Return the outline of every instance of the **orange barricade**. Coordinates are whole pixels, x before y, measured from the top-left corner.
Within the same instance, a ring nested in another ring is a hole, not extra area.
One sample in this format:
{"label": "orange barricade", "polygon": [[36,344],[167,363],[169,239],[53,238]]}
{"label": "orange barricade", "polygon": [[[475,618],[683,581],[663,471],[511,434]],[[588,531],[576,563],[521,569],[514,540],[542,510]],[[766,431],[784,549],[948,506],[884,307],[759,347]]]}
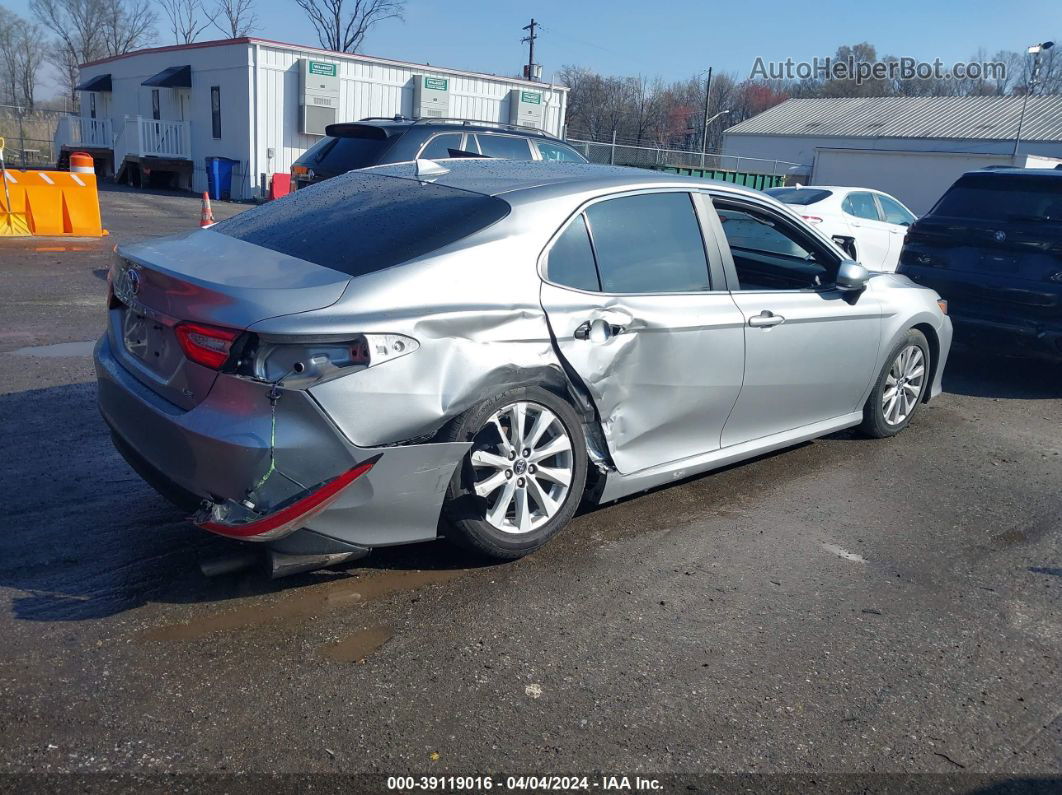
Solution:
{"label": "orange barricade", "polygon": [[13,235],[99,237],[106,235],[106,230],[102,229],[97,188],[96,175],[91,173],[74,173],[62,171],[18,171],[6,170],[7,191],[0,191],[0,236]]}

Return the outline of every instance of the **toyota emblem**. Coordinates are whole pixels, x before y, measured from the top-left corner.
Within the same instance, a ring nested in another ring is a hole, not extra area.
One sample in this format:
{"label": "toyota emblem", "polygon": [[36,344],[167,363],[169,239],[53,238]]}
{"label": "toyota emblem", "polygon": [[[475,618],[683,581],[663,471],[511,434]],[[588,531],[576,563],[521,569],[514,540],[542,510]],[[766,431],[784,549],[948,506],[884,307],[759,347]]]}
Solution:
{"label": "toyota emblem", "polygon": [[141,278],[138,270],[130,269],[127,272],[128,286],[130,295],[136,296],[139,293],[141,285]]}
{"label": "toyota emblem", "polygon": [[1003,242],[1006,238],[1006,234],[1003,230],[999,230],[994,233],[994,239],[999,242]]}

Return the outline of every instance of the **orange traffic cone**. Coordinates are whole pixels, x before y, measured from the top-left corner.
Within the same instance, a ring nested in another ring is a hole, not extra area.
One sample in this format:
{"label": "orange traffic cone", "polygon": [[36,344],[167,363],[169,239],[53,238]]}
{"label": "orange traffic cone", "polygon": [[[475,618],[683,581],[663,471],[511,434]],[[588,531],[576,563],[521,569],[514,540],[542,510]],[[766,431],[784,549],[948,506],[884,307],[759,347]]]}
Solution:
{"label": "orange traffic cone", "polygon": [[200,224],[201,228],[206,228],[214,225],[216,222],[213,216],[209,196],[207,191],[204,191],[202,195],[202,201],[201,220]]}

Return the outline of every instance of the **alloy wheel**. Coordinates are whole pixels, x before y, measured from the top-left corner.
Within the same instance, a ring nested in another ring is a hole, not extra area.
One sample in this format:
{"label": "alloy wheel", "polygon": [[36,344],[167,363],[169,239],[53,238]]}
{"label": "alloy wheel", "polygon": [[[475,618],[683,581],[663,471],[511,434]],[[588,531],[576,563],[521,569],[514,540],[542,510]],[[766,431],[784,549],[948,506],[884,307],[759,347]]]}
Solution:
{"label": "alloy wheel", "polygon": [[887,375],[882,397],[882,411],[886,423],[893,426],[901,424],[911,415],[923,391],[926,372],[925,367],[925,357],[922,350],[917,345],[908,345],[901,350],[895,359]]}
{"label": "alloy wheel", "polygon": [[565,503],[572,482],[574,461],[570,435],[558,416],[544,406],[530,401],[517,401],[494,412],[474,439],[470,456],[475,477],[473,490],[486,503],[485,520],[498,530],[512,534],[524,534],[536,530],[551,520]]}

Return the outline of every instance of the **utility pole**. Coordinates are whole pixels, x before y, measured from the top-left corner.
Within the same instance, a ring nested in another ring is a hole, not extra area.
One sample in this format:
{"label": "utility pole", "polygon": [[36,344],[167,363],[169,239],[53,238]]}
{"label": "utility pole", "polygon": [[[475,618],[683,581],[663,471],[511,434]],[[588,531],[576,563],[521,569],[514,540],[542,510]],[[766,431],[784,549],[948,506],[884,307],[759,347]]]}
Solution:
{"label": "utility pole", "polygon": [[529,25],[523,27],[523,30],[529,31],[529,35],[521,40],[524,43],[528,43],[529,49],[528,63],[525,76],[529,80],[535,80],[534,67],[535,67],[534,56],[534,48],[537,37],[535,31],[540,25],[532,18]]}
{"label": "utility pole", "polygon": [[1029,96],[1035,92],[1041,65],[1041,56],[1043,51],[1051,49],[1054,45],[1052,41],[1030,46],[1026,51],[1034,56],[1030,79],[1023,99],[1019,119],[1019,123],[1012,154],[1012,158],[1017,158],[1018,152]]}
{"label": "utility pole", "polygon": [[[712,78],[712,68],[708,67],[707,74],[703,120],[702,135],[702,155],[706,153],[709,117],[710,99],[710,93]],[[704,159],[702,156],[702,165]]]}

